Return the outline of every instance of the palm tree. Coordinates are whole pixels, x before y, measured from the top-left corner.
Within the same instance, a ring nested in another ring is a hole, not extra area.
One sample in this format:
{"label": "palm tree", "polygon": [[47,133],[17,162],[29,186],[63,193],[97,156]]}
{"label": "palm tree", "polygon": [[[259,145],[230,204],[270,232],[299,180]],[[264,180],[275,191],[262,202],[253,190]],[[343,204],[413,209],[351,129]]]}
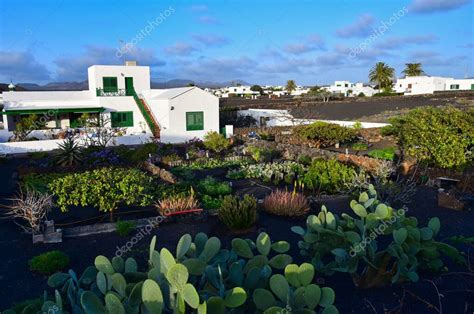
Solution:
{"label": "palm tree", "polygon": [[420,76],[425,74],[425,73],[422,68],[422,64],[420,63],[406,63],[406,68],[401,72],[407,76]]}
{"label": "palm tree", "polygon": [[370,70],[369,75],[369,80],[372,82],[376,83],[379,87],[379,89],[385,89],[390,88],[395,75],[395,71],[394,69],[383,62],[379,62],[375,64],[375,66]]}
{"label": "palm tree", "polygon": [[286,85],[286,89],[291,95],[291,92],[295,90],[296,88],[296,84],[294,80],[288,80]]}

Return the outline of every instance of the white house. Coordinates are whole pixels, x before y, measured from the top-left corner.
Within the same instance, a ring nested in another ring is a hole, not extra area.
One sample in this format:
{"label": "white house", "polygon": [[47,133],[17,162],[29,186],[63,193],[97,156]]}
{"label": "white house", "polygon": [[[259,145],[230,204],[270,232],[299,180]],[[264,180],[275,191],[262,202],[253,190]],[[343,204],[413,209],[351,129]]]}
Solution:
{"label": "white house", "polygon": [[221,94],[223,98],[232,97],[248,97],[255,98],[260,95],[260,91],[253,91],[251,90],[251,86],[237,85],[239,86],[234,86],[226,87],[224,93]]}
{"label": "white house", "polygon": [[334,84],[325,88],[330,92],[336,94],[341,94],[347,97],[352,96],[356,96],[362,93],[366,96],[370,97],[377,92],[375,89],[370,86],[364,84],[359,82],[355,83],[348,81],[335,81]]}
{"label": "white house", "polygon": [[84,91],[57,91],[23,92],[11,91],[3,93],[3,113],[4,128],[0,132],[0,141],[5,141],[12,135],[16,125],[24,115],[36,114],[46,125],[46,129],[34,131],[31,135],[43,139],[54,139],[56,134],[66,129],[80,129],[80,117],[86,113],[91,117],[105,116],[112,127],[120,127],[124,129],[127,136],[146,134],[163,142],[176,143],[195,138],[202,138],[208,131],[219,131],[219,101],[217,97],[196,87],[179,88],[159,90],[151,89],[150,84],[150,68],[146,66],[137,66],[135,62],[127,62],[124,66],[95,65],[88,68],[88,77],[89,89]]}
{"label": "white house", "polygon": [[474,90],[474,78],[469,78],[467,79],[452,79],[446,80],[445,85],[445,90],[449,91],[456,90]]}
{"label": "white house", "polygon": [[397,79],[395,84],[394,89],[397,93],[402,93],[405,95],[411,95],[432,94],[436,91],[445,91],[446,82],[449,80],[453,80],[452,78],[431,76],[406,76],[408,77]]}
{"label": "white house", "polygon": [[294,96],[300,96],[306,94],[310,91],[310,88],[305,87],[301,86],[297,86],[296,89],[291,92],[291,95]]}

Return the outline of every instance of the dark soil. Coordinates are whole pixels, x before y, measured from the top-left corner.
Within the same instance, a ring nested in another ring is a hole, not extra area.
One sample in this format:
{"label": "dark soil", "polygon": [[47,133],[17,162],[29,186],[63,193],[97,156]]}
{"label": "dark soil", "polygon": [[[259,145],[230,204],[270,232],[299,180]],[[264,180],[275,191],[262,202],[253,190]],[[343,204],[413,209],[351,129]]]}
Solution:
{"label": "dark soil", "polygon": [[[474,272],[460,266],[450,265],[449,272],[435,275],[423,274],[419,282],[381,289],[367,290],[359,290],[355,288],[350,277],[346,274],[337,274],[331,277],[318,277],[318,283],[332,287],[336,292],[336,305],[341,313],[382,313],[386,312],[397,313],[474,313]],[[63,243],[55,244],[32,244],[30,236],[21,233],[18,227],[9,220],[0,220],[0,250],[2,254],[2,262],[0,266],[0,309],[4,309],[19,301],[40,296],[43,290],[48,289],[46,283],[47,277],[31,273],[28,268],[28,260],[38,254],[51,250],[62,250],[70,256],[71,262],[70,267],[80,273],[86,267],[93,264],[94,258],[101,254],[112,258],[120,247],[125,245],[134,234],[127,237],[122,237],[115,233],[103,234],[72,239],[65,239]],[[260,231],[268,232],[273,240],[288,240],[292,246],[292,254],[297,264],[303,262],[296,247],[299,236],[290,231],[291,226],[305,224],[305,218],[292,219],[260,213],[257,226],[244,235],[234,235],[213,215],[203,220],[183,219],[173,222],[164,223],[135,245],[130,252],[125,253],[124,257],[131,255],[136,256],[141,266],[145,268],[149,242],[153,235],[157,235],[157,248],[168,247],[173,253],[180,237],[186,233],[194,234],[204,232],[211,236],[219,236],[224,246],[229,246],[231,239],[236,236],[254,238]],[[431,216],[437,216],[442,220],[441,239],[456,235],[473,236],[474,215],[467,211],[455,211],[438,207],[436,199],[436,190],[420,186],[414,202],[409,206],[409,214],[416,216],[423,226]],[[15,185],[12,175],[19,160],[0,165],[1,200],[15,191]],[[267,188],[251,184],[247,179],[234,182],[236,194],[254,194],[261,198],[269,192]],[[332,197],[322,201],[330,210],[339,214],[343,212],[351,213],[349,206],[350,197]],[[321,204],[315,204],[312,213],[316,213]],[[474,253],[470,252],[470,259],[474,261]],[[437,289],[442,296],[438,296]]]}
{"label": "dark soil", "polygon": [[357,120],[367,122],[386,122],[388,117],[395,115],[402,111],[418,107],[427,106],[444,106],[449,104],[465,107],[464,101],[471,102],[474,98],[474,93],[470,92],[461,94],[441,94],[417,96],[370,97],[366,98],[350,98],[342,100],[323,102],[305,98],[257,99],[247,99],[235,98],[221,99],[221,108],[229,110],[234,109],[240,110],[249,109],[288,109],[295,118],[312,119],[343,120]]}

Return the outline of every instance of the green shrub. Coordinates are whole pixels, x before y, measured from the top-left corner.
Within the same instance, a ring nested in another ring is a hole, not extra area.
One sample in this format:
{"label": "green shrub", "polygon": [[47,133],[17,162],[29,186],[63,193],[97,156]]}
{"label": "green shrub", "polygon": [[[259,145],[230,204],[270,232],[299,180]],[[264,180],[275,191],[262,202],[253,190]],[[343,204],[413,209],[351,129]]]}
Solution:
{"label": "green shrub", "polygon": [[279,157],[280,155],[279,151],[272,149],[259,147],[251,145],[247,146],[247,150],[250,154],[253,160],[257,162],[268,162],[273,160],[274,159]]}
{"label": "green shrub", "polygon": [[123,145],[118,146],[115,150],[116,154],[118,155],[120,159],[126,162],[133,164],[138,164],[143,162],[147,160],[150,155],[156,155],[158,151],[158,145],[155,143],[147,143],[137,147],[133,149]]}
{"label": "green shrub", "polygon": [[31,159],[38,160],[49,157],[49,153],[48,152],[44,152],[38,151],[40,152],[33,152],[28,154],[28,157]]}
{"label": "green shrub", "polygon": [[38,272],[38,273],[48,275],[62,270],[68,267],[70,260],[68,256],[61,251],[55,250],[54,251],[50,251],[39,255],[32,258],[29,262],[29,266],[31,271]]}
{"label": "green shrub", "polygon": [[218,216],[221,221],[230,229],[235,230],[243,230],[249,228],[255,224],[258,218],[257,211],[257,202],[254,197],[246,194],[242,200],[237,196],[228,195],[224,197],[221,206],[218,210]]}
{"label": "green shrub", "polygon": [[20,183],[22,190],[31,190],[36,191],[43,194],[49,192],[49,189],[48,185],[55,179],[63,177],[67,175],[67,173],[35,173],[21,176]]}
{"label": "green shrub", "polygon": [[304,165],[310,165],[312,161],[312,157],[305,155],[300,155],[298,159],[298,163],[300,163]]}
{"label": "green shrub", "polygon": [[380,128],[380,134],[383,136],[391,136],[398,135],[398,128],[395,126],[391,124]]}
{"label": "green shrub", "polygon": [[355,143],[350,147],[354,150],[359,151],[367,150],[368,149],[368,145],[366,143],[358,142],[359,143]]}
{"label": "green shrub", "polygon": [[393,161],[395,157],[395,148],[391,147],[387,147],[387,148],[373,150],[368,153],[368,157],[369,156],[373,158],[386,160]]}
{"label": "green shrub", "polygon": [[284,162],[262,163],[246,165],[237,170],[232,170],[228,173],[228,177],[234,179],[246,178],[253,179],[258,179],[267,183],[271,182],[278,184],[284,181],[289,184],[305,173],[307,167],[293,161],[282,161]]}
{"label": "green shrub", "polygon": [[230,186],[227,182],[221,182],[211,176],[209,176],[202,180],[200,181],[198,185],[198,191],[203,194],[206,194],[212,196],[216,196],[227,195],[231,193],[232,192],[232,188]]}
{"label": "green shrub", "polygon": [[304,140],[311,140],[318,141],[321,147],[331,146],[337,143],[341,143],[353,141],[356,137],[357,132],[354,128],[350,128],[342,126],[335,124],[318,121],[308,125],[304,125],[295,127],[294,132],[299,137]]}
{"label": "green shrub", "polygon": [[210,209],[218,209],[220,208],[222,204],[223,198],[222,196],[217,197],[213,197],[209,195],[203,195],[201,199],[201,202],[204,208],[209,210]]}
{"label": "green shrub", "polygon": [[352,167],[345,165],[334,159],[328,160],[322,160],[321,159],[313,161],[313,162],[304,176],[303,181],[307,187],[316,191],[331,193],[336,193],[344,188],[345,184],[352,181],[356,173]]}
{"label": "green shrub", "polygon": [[122,221],[118,220],[116,224],[116,232],[121,236],[128,236],[136,227],[136,223],[132,221]]}
{"label": "green shrub", "polygon": [[178,155],[175,153],[170,153],[172,154],[165,155],[161,157],[161,162],[165,164],[169,164],[169,163],[182,160],[182,158]]}
{"label": "green shrub", "polygon": [[152,198],[150,194],[151,184],[151,178],[146,174],[138,169],[116,168],[109,167],[78,173],[69,174],[63,177],[55,179],[49,184],[49,188],[54,196],[57,198],[56,203],[62,211],[67,211],[69,206],[95,206],[99,211],[112,212],[122,204],[146,206],[151,204]]}
{"label": "green shrub", "polygon": [[230,147],[230,142],[229,140],[225,138],[225,136],[214,131],[212,131],[207,133],[204,137],[204,139],[203,143],[206,148],[213,151],[218,153]]}
{"label": "green shrub", "polygon": [[400,118],[391,119],[391,123],[397,131],[400,145],[403,149],[405,154],[417,158],[420,162],[436,166],[442,168],[462,168],[467,166],[472,163],[473,157],[472,153],[474,145],[474,110],[462,111],[453,107],[440,108],[428,107],[424,107],[411,110],[404,116]]}

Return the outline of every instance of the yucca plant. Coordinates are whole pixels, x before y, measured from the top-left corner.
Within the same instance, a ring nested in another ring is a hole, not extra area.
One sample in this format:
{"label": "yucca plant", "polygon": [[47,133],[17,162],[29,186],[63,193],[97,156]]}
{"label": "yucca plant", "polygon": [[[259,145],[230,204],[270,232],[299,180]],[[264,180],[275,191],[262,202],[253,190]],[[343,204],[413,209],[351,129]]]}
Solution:
{"label": "yucca plant", "polygon": [[176,213],[194,209],[198,209],[199,203],[196,197],[193,189],[191,187],[189,195],[182,194],[178,194],[162,200],[158,201],[155,206],[157,207],[161,215],[167,216]]}
{"label": "yucca plant", "polygon": [[295,190],[291,192],[290,191],[276,190],[269,195],[264,199],[263,206],[266,211],[272,214],[283,216],[301,216],[306,214],[310,209],[309,203],[306,198],[303,194],[299,193]]}
{"label": "yucca plant", "polygon": [[58,144],[59,150],[56,155],[56,164],[60,166],[73,166],[79,164],[82,160],[82,149],[78,143],[77,143],[73,137],[69,137],[62,142],[64,143]]}

